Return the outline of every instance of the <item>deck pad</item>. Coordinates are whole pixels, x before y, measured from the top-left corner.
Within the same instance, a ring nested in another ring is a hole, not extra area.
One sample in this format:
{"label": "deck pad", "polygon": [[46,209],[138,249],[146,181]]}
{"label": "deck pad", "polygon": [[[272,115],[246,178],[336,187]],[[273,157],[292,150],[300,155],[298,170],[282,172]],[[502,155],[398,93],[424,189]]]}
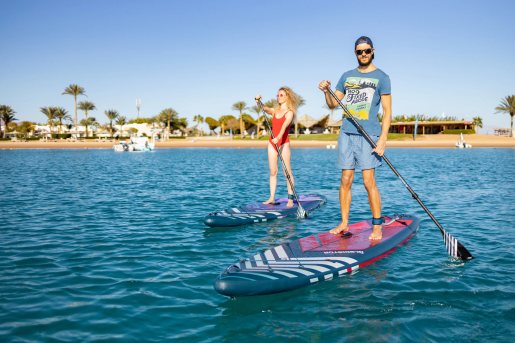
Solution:
{"label": "deck pad", "polygon": [[[295,201],[293,207],[287,207],[288,198],[277,199],[275,204],[266,204],[258,203],[236,207],[217,212],[213,212],[207,215],[204,219],[205,224],[212,227],[219,227],[236,226],[268,221],[295,215],[297,214],[298,205]],[[301,205],[306,212],[312,211],[321,206],[327,201],[325,196],[318,194],[312,194],[308,195],[300,195],[299,198]]]}
{"label": "deck pad", "polygon": [[[388,225],[383,225],[383,238],[379,241],[372,241],[368,239],[372,231],[371,219],[348,226],[350,234],[340,235],[334,235],[326,231],[283,244],[255,255],[230,266],[220,274],[215,281],[214,288],[223,295],[234,297],[279,293],[303,287],[316,282],[324,281],[355,270],[384,256],[406,241],[413,235],[420,225],[420,220],[416,217],[409,215],[404,216]],[[395,216],[384,217],[387,222]]]}

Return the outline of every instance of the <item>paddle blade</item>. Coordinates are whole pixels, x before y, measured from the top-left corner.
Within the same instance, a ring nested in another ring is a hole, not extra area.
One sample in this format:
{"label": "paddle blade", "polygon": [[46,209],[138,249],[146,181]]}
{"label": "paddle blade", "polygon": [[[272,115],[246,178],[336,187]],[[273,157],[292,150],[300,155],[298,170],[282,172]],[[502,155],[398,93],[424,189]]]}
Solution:
{"label": "paddle blade", "polygon": [[297,209],[297,217],[300,218],[308,218],[308,216],[306,212],[304,210],[300,205],[300,203]]}
{"label": "paddle blade", "polygon": [[445,245],[449,254],[454,257],[464,260],[469,260],[474,258],[468,250],[451,235],[448,232],[444,231],[443,234]]}

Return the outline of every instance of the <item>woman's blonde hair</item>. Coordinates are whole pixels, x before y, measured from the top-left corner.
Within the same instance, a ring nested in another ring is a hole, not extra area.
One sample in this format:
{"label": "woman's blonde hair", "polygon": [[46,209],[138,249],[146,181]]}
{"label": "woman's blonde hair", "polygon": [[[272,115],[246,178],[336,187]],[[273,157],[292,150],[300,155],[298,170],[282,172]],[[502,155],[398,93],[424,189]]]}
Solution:
{"label": "woman's blonde hair", "polygon": [[[295,125],[297,122],[297,118],[296,114],[300,101],[300,96],[295,93],[291,88],[287,87],[281,87],[277,92],[284,91],[286,95],[286,104],[287,108],[293,112],[293,119],[292,121]],[[275,107],[276,111],[280,109],[280,105],[278,101]]]}

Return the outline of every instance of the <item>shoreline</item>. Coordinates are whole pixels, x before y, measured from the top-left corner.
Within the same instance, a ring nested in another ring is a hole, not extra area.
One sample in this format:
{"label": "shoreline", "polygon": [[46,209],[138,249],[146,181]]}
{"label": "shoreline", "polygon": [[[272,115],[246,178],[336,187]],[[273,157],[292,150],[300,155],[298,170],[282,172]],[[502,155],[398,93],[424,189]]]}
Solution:
{"label": "shoreline", "polygon": [[[177,140],[171,140],[164,142],[156,142],[156,149],[191,148],[235,148],[239,149],[254,148],[267,148],[268,140],[217,140],[197,139],[193,137],[192,138]],[[48,142],[32,141],[22,142],[0,141],[0,150],[25,149],[112,149],[114,144],[102,142]],[[386,146],[388,148],[443,148],[454,149],[455,142],[459,140],[459,135],[425,135],[417,137],[415,141],[411,138],[406,138],[395,140],[388,140]],[[472,145],[472,148],[515,148],[515,138],[484,135],[468,135],[464,137],[467,143]],[[291,148],[321,148],[326,149],[328,145],[337,145],[338,141],[296,140],[290,140]]]}

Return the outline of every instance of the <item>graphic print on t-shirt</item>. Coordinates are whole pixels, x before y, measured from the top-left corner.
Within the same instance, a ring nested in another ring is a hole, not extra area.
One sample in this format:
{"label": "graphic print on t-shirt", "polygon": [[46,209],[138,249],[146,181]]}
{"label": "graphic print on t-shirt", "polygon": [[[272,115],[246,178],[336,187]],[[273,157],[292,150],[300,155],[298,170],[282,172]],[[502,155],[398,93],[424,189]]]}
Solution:
{"label": "graphic print on t-shirt", "polygon": [[[377,79],[356,77],[347,77],[345,84],[345,93],[346,95],[344,104],[352,115],[359,120],[368,120],[372,101],[379,80]],[[343,117],[348,117],[345,113]]]}

